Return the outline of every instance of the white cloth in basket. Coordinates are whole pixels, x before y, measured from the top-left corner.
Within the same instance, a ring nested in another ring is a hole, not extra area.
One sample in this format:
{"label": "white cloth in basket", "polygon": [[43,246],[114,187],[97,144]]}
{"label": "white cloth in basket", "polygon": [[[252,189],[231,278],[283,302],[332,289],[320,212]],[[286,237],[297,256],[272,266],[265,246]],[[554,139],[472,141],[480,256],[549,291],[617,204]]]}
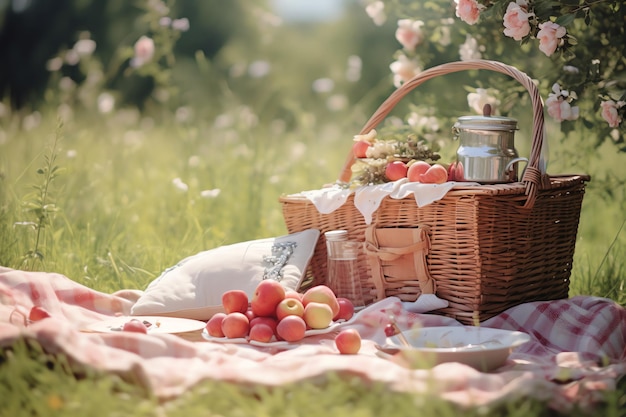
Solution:
{"label": "white cloth in basket", "polygon": [[[336,210],[344,204],[351,193],[355,192],[355,206],[363,216],[366,224],[371,224],[373,214],[379,207],[383,198],[387,196],[396,199],[401,199],[413,194],[419,208],[441,199],[453,188],[459,183],[450,181],[442,184],[426,184],[409,181],[405,178],[396,181],[382,184],[359,187],[354,191],[337,185],[317,190],[304,191],[298,194],[305,197],[314,204],[317,210],[323,214],[329,214]],[[463,181],[463,187],[471,184]]]}

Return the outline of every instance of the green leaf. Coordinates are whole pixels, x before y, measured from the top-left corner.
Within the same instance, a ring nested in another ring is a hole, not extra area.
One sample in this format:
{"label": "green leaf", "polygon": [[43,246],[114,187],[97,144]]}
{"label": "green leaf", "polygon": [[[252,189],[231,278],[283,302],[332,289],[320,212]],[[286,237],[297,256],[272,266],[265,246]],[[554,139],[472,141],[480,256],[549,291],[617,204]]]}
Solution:
{"label": "green leaf", "polygon": [[567,26],[572,23],[575,19],[577,15],[569,13],[571,14],[565,14],[558,17],[555,21],[555,23],[559,24],[561,26]]}

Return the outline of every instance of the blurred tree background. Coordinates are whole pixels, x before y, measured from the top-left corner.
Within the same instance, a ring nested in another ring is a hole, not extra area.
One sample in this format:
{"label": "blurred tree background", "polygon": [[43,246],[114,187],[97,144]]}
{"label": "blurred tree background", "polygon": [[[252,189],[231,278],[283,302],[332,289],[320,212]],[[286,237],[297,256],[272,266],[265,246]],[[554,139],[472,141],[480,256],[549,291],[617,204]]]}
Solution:
{"label": "blurred tree background", "polygon": [[[2,61],[0,68],[0,92],[3,97],[9,97],[13,105],[19,107],[29,106],[36,107],[41,104],[50,76],[47,62],[64,50],[69,50],[77,40],[78,34],[87,32],[97,45],[94,55],[105,64],[115,60],[115,54],[121,45],[131,45],[146,31],[145,22],[140,21],[145,12],[138,2],[121,0],[103,1],[79,0],[60,0],[52,2],[45,0],[7,0],[0,2],[0,54]],[[173,15],[189,16],[190,29],[175,46],[175,52],[183,60],[193,56],[200,50],[207,58],[213,58],[232,37],[246,30],[250,26],[241,24],[242,8],[240,1],[222,2],[218,0],[195,1],[191,0],[180,0],[171,5]],[[125,80],[117,73],[110,78],[108,87],[123,91],[128,101],[139,105],[150,92],[150,81],[133,78]],[[78,83],[82,82],[85,76],[75,64],[62,67],[62,73]]]}
{"label": "blurred tree background", "polygon": [[[219,84],[230,78],[228,88],[236,93],[247,92],[244,96],[252,100],[260,88],[281,93],[284,111],[320,100],[325,93],[341,88],[349,101],[361,100],[376,85],[382,90],[373,102],[387,94],[393,88],[389,83],[389,52],[397,46],[393,36],[395,25],[391,22],[381,28],[375,27],[357,2],[335,1],[340,5],[336,16],[321,21],[310,15],[298,16],[286,21],[272,12],[272,1],[245,2],[241,0],[178,0],[167,2],[169,15],[188,18],[189,30],[181,34],[174,47],[176,65],[172,67],[173,82],[181,95],[169,105],[219,106]],[[123,0],[100,1],[90,0],[1,0],[0,5],[0,97],[17,109],[35,109],[45,104],[45,93],[53,81],[67,76],[78,84],[83,83],[89,72],[64,56],[82,36],[92,39],[97,44],[92,56],[102,63],[105,80],[104,89],[116,91],[120,97],[119,104],[145,107],[156,86],[152,77],[128,73],[129,58],[122,63],[116,53],[125,46],[130,47],[141,36],[150,32],[149,24],[145,19],[145,8],[158,7],[159,1],[131,2]],[[65,60],[55,77],[49,61],[60,56]],[[326,79],[319,82],[317,89],[311,87],[316,79]],[[265,78],[261,85],[254,80]],[[335,107],[346,106],[336,102]]]}

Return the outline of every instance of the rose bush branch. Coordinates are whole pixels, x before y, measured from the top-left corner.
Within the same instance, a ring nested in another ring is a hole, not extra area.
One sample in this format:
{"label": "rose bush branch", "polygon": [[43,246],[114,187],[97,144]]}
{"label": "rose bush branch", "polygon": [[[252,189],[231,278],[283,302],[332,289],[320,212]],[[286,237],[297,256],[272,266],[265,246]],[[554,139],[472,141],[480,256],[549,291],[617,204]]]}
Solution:
{"label": "rose bush branch", "polygon": [[[395,61],[390,64],[395,86],[400,85],[427,67],[451,60],[492,59],[510,64],[535,77],[546,104],[548,115],[561,126],[561,130],[566,134],[584,129],[591,132],[597,147],[607,138],[611,138],[621,151],[626,151],[624,140],[626,109],[626,33],[624,27],[626,7],[620,0],[605,0],[589,1],[567,0],[554,1],[546,0],[434,0],[429,2],[393,0],[368,2],[366,10],[375,23],[380,24],[386,19],[397,18],[396,38],[401,47],[394,54]],[[513,84],[499,83],[498,90],[485,88],[481,85],[466,88],[474,97],[468,98],[469,106],[479,111],[475,103],[491,101],[492,106],[505,114],[522,96]]]}

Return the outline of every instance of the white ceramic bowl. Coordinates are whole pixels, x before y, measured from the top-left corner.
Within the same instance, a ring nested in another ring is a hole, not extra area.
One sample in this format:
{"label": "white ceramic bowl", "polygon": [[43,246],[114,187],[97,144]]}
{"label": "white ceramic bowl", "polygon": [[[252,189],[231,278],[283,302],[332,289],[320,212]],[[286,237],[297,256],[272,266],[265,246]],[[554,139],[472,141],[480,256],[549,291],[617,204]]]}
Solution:
{"label": "white ceramic bowl", "polygon": [[429,327],[410,329],[402,333],[411,346],[407,347],[403,345],[398,335],[387,338],[386,343],[381,349],[385,353],[393,356],[396,361],[412,368],[428,368],[446,362],[457,362],[465,364],[481,371],[491,371],[503,365],[513,349],[529,341],[531,336],[522,332],[471,326],[454,326],[452,327]]}

